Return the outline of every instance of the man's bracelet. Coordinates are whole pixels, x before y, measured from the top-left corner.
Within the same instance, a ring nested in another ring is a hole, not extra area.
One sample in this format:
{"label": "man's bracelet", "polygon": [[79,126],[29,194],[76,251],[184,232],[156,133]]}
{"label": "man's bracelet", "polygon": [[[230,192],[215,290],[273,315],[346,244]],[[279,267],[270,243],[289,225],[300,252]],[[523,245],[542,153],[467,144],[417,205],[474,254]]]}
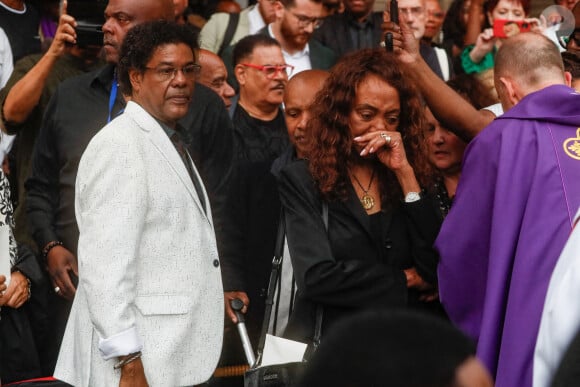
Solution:
{"label": "man's bracelet", "polygon": [[64,244],[60,241],[51,241],[43,248],[42,253],[43,259],[46,261],[48,255],[51,249],[57,246],[61,246]]}
{"label": "man's bracelet", "polygon": [[143,355],[140,351],[132,354],[129,354],[127,358],[124,359],[119,361],[113,368],[116,370],[121,368],[130,363],[138,359]]}

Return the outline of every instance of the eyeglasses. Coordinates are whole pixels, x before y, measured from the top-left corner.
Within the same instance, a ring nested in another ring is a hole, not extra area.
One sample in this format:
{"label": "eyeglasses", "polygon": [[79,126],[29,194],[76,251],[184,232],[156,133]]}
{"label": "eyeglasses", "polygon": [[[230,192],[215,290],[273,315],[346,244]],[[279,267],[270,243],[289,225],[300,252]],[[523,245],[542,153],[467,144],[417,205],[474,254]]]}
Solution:
{"label": "eyeglasses", "polygon": [[290,10],[291,9],[286,8],[288,12],[292,14],[297,20],[298,24],[301,28],[305,28],[312,24],[313,28],[314,29],[318,29],[323,23],[323,18],[312,17],[308,17],[304,15],[297,14]]}
{"label": "eyeglasses", "polygon": [[180,69],[172,67],[157,67],[153,68],[149,67],[145,67],[145,70],[153,71],[158,81],[163,82],[167,81],[172,80],[176,77],[179,70],[187,80],[195,80],[200,73],[201,69],[201,65],[196,63],[192,63],[185,66]]}
{"label": "eyeglasses", "polygon": [[410,15],[414,17],[423,16],[424,14],[424,9],[421,7],[417,7],[403,8],[399,7],[399,13],[408,16]]}
{"label": "eyeglasses", "polygon": [[294,66],[286,64],[278,65],[259,65],[248,63],[241,63],[242,66],[249,67],[261,71],[269,79],[273,79],[278,73],[282,72],[286,74],[287,76],[291,76],[293,69],[294,71]]}

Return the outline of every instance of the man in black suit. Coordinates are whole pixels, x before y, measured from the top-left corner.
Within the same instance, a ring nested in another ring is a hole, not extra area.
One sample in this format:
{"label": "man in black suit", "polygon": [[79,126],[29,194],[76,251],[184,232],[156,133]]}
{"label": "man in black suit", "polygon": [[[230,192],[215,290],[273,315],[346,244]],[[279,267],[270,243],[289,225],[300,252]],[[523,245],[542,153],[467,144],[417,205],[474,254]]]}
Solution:
{"label": "man in black suit", "polygon": [[326,18],[320,28],[315,31],[313,37],[319,41],[324,45],[330,48],[340,57],[350,52],[365,48],[374,48],[378,47],[383,38],[381,27],[383,20],[381,12],[372,12],[374,4],[374,0],[364,0],[363,2],[351,0],[344,0],[345,11],[340,14],[335,14]]}

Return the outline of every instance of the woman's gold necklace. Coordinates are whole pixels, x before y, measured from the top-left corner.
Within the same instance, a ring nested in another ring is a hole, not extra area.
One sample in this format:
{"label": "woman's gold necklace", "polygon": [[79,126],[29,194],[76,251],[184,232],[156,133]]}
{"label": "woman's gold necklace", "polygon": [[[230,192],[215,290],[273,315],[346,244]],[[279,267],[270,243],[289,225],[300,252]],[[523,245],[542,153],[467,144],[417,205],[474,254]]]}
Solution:
{"label": "woman's gold necklace", "polygon": [[352,175],[355,181],[363,192],[364,193],[360,199],[360,201],[364,209],[367,211],[371,210],[374,207],[375,203],[375,199],[368,193],[372,185],[374,179],[375,173],[375,169],[373,168],[369,184],[366,190],[364,188],[354,173]]}

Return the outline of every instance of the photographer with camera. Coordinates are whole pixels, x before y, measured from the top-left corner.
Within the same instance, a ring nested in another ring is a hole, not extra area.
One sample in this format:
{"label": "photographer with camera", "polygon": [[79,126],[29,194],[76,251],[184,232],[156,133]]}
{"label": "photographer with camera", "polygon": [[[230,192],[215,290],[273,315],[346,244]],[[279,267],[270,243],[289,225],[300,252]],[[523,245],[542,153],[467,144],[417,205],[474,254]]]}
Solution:
{"label": "photographer with camera", "polygon": [[[516,35],[521,32],[533,31],[541,33],[543,26],[539,19],[533,18],[528,18],[531,4],[530,0],[488,0],[484,2],[472,0],[467,30],[465,38],[466,47],[462,52],[460,57],[463,70],[468,74],[476,74],[477,78],[488,87],[493,96],[497,96],[493,83],[493,76],[494,56],[505,38]],[[481,13],[485,14],[483,30],[480,23]]]}

